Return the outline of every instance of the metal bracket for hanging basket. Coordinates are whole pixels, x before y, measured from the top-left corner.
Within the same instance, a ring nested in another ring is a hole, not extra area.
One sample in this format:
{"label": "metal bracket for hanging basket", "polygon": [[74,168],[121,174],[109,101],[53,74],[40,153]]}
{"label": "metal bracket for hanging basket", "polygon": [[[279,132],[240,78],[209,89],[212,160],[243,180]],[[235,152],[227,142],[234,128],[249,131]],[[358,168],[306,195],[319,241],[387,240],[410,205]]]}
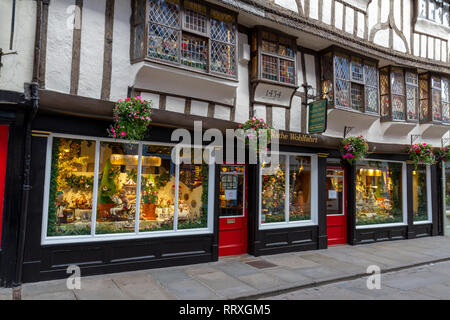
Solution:
{"label": "metal bracket for hanging basket", "polygon": [[411,138],[411,145],[413,145],[415,141],[416,141],[422,137],[422,136],[418,134],[414,134],[414,136],[412,133]]}
{"label": "metal bracket for hanging basket", "polygon": [[346,138],[347,134],[351,132],[354,128],[354,127],[345,126],[344,129],[344,139]]}
{"label": "metal bracket for hanging basket", "polygon": [[441,141],[441,146],[444,147],[448,145],[449,145],[450,141],[450,138],[442,138]]}

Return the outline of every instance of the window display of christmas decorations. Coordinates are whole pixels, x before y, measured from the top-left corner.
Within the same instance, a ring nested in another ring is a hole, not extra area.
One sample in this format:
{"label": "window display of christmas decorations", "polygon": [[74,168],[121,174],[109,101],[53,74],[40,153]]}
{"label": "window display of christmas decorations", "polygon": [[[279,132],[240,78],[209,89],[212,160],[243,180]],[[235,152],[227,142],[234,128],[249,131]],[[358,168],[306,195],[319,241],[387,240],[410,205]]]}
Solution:
{"label": "window display of christmas decorations", "polygon": [[352,137],[346,138],[341,141],[340,147],[340,151],[343,159],[347,161],[351,165],[357,160],[364,160],[369,150],[368,142],[361,136],[357,137]]}
{"label": "window display of christmas decorations", "polygon": [[114,106],[113,111],[114,124],[108,129],[109,136],[116,139],[124,139],[133,141],[142,140],[145,138],[148,128],[151,123],[152,110],[151,109],[152,104],[151,101],[146,101],[142,99],[143,98],[139,96],[135,98],[126,98],[125,100],[119,99]]}
{"label": "window display of christmas decorations", "polygon": [[412,179],[413,185],[413,221],[424,221],[428,220],[428,205],[427,182],[427,169],[425,165],[420,165],[417,169],[413,171]]}
{"label": "window display of christmas decorations", "polygon": [[172,231],[187,229],[203,229],[208,227],[209,196],[212,191],[208,188],[210,172],[214,167],[204,163],[194,164],[192,159],[182,158],[181,164],[176,165],[171,159],[172,147],[160,145],[149,145],[141,143],[121,143],[96,139],[92,141],[53,137],[52,144],[51,169],[48,204],[47,237],[64,236],[92,236],[110,234],[125,234],[141,232]]}
{"label": "window display of christmas decorations", "polygon": [[419,165],[426,164],[431,165],[435,163],[435,158],[432,145],[425,143],[421,144],[414,144],[408,148],[408,153],[410,157],[410,159],[413,163],[415,167],[416,171]]}
{"label": "window display of christmas decorations", "polygon": [[265,224],[276,222],[290,222],[311,220],[311,171],[312,169],[311,158],[306,156],[280,155],[278,164],[263,163],[261,166],[261,223]]}
{"label": "window display of christmas decorations", "polygon": [[49,236],[82,235],[90,234],[91,230],[91,219],[92,209],[95,143],[94,141],[84,141],[75,139],[55,138],[52,145],[52,154],[51,161],[52,165],[50,178],[47,233]]}
{"label": "window display of christmas decorations", "polygon": [[272,128],[268,126],[264,119],[260,118],[252,117],[254,118],[247,120],[244,124],[239,124],[239,128],[244,130],[245,139],[245,143],[252,148],[257,152],[263,151],[267,151],[267,145],[270,144],[272,135]]}
{"label": "window display of christmas decorations", "polygon": [[372,161],[363,161],[357,163],[356,172],[356,225],[369,225],[374,224],[397,223],[403,221],[402,190],[402,177],[403,163]]}

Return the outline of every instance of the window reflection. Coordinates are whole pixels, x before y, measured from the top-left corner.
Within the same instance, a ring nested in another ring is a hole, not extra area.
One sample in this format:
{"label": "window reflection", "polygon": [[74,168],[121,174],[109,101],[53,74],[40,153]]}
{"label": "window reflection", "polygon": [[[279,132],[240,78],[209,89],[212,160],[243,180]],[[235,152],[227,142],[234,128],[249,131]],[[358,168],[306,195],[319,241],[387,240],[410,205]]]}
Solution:
{"label": "window reflection", "polygon": [[262,178],[261,207],[261,223],[281,222],[285,221],[285,200],[286,194],[285,173],[286,169],[285,160],[286,156],[282,155],[279,159],[279,163],[277,165],[263,164],[261,168],[262,173],[261,180]]}
{"label": "window reflection", "polygon": [[311,218],[311,162],[309,157],[295,156],[290,156],[289,163],[290,170],[289,193],[289,221],[310,220]]}
{"label": "window reflection", "polygon": [[413,171],[412,181],[413,183],[413,221],[424,221],[428,220],[428,202],[427,191],[426,166],[422,165],[417,169]]}

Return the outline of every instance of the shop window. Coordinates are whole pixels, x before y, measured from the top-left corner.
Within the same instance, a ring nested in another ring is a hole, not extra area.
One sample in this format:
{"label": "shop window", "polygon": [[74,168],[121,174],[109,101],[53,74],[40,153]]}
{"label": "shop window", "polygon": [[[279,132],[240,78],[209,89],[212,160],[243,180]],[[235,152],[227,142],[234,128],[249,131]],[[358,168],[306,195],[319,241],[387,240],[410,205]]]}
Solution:
{"label": "shop window", "polygon": [[[159,231],[167,234],[185,231],[200,232],[211,232],[208,222],[208,215],[212,214],[212,202],[213,190],[210,186],[210,181],[214,176],[214,166],[191,158],[184,158],[180,165],[172,162],[172,147],[142,143],[123,143],[93,139],[80,139],[60,137],[52,137],[52,150],[48,176],[48,192],[46,216],[47,240],[63,240],[75,235],[81,241],[89,241],[107,235],[114,237],[157,235]],[[209,151],[205,151],[205,157],[210,155]]]}
{"label": "shop window", "polygon": [[444,176],[444,196],[444,201],[445,215],[446,217],[450,217],[450,163],[448,162],[442,163],[445,167],[443,174]]}
{"label": "shop window", "polygon": [[[188,0],[134,0],[133,13],[133,60],[138,61],[148,58],[181,66],[185,68],[232,78],[236,78],[236,34],[237,30],[236,23],[236,15],[229,11],[210,8],[206,3]],[[149,31],[146,39],[145,30]]]}
{"label": "shop window", "polygon": [[418,0],[418,17],[446,26],[450,27],[450,23],[449,16],[450,13],[449,8],[449,3],[444,0]]}
{"label": "shop window", "polygon": [[278,164],[274,164],[268,163],[261,165],[261,225],[269,225],[273,223],[293,223],[303,221],[311,222],[313,220],[312,193],[313,189],[311,185],[313,168],[312,157],[308,156],[292,155],[280,155]]}
{"label": "shop window", "polygon": [[428,221],[429,219],[428,208],[429,202],[428,204],[427,181],[427,166],[422,165],[415,169],[412,174],[413,194],[413,222]]}
{"label": "shop window", "polygon": [[378,72],[376,62],[368,59],[341,52],[333,48],[330,51],[323,54],[321,60],[321,71],[322,91],[324,98],[327,98],[329,106],[339,108],[377,114],[379,113],[378,82]]}
{"label": "shop window", "polygon": [[48,219],[47,230],[47,236],[91,235],[91,223],[93,200],[94,170],[96,142],[91,140],[84,140],[64,138],[54,138],[52,143],[51,162],[51,170],[49,177]]}
{"label": "shop window", "polygon": [[256,28],[253,33],[251,42],[252,66],[252,72],[251,76],[253,81],[267,81],[284,85],[292,86],[296,86],[296,65],[295,61],[296,53],[296,42],[294,38],[277,32],[262,28]]}
{"label": "shop window", "polygon": [[403,179],[403,164],[399,163],[380,161],[362,161],[357,163],[356,170],[356,226],[392,223],[399,223],[403,222]]}
{"label": "shop window", "polygon": [[419,81],[417,73],[397,67],[389,67],[391,66],[380,69],[380,88],[381,110],[381,119],[384,121],[398,121],[419,122]]}
{"label": "shop window", "polygon": [[449,82],[448,78],[441,78],[440,76],[429,73],[424,73],[419,76],[419,89],[420,109],[421,123],[439,123],[450,124],[450,117],[449,102],[450,98],[449,86]]}

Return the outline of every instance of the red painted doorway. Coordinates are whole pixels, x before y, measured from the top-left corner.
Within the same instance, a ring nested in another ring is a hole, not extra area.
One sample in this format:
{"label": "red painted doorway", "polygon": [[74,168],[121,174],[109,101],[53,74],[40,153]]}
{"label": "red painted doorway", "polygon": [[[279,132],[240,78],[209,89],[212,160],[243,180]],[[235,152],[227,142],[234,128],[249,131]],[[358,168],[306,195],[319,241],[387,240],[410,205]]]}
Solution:
{"label": "red painted doorway", "polygon": [[347,243],[347,205],[346,196],[347,192],[346,187],[347,185],[345,168],[341,166],[327,166],[327,175],[326,179],[327,183],[327,227],[328,245],[343,244]]}
{"label": "red painted doorway", "polygon": [[219,256],[239,255],[247,252],[247,165],[226,164],[221,166],[220,170],[219,216]]}
{"label": "red painted doorway", "polygon": [[[1,240],[2,223],[4,198],[5,182],[6,169],[7,159],[8,136],[9,126],[5,125],[0,125],[0,242]],[[1,246],[1,241],[0,244]]]}

